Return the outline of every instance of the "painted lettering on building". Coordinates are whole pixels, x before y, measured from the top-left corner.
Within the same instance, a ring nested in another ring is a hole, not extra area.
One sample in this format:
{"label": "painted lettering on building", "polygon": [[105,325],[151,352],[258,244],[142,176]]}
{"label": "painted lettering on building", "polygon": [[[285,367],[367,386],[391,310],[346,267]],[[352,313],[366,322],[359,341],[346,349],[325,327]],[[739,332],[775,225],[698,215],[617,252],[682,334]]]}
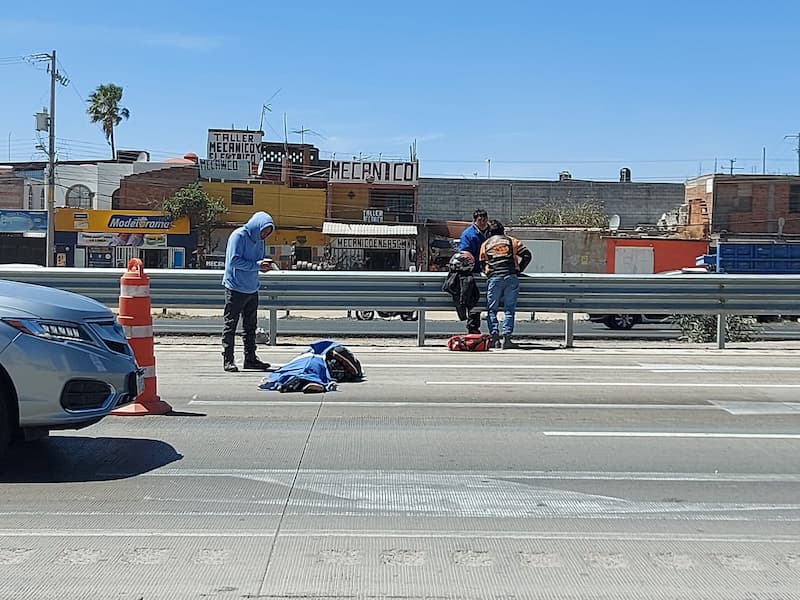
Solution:
{"label": "painted lettering on building", "polygon": [[251,169],[251,163],[246,160],[224,159],[218,159],[212,160],[198,159],[200,176],[203,179],[235,180],[248,179]]}
{"label": "painted lettering on building", "polygon": [[331,247],[337,249],[408,249],[416,247],[414,239],[400,238],[366,237],[336,237],[331,240]]}
{"label": "painted lettering on building", "polygon": [[382,209],[366,209],[362,211],[363,215],[363,221],[366,223],[383,223],[383,217],[384,217]]}
{"label": "painted lettering on building", "polygon": [[418,181],[419,162],[399,162],[379,161],[375,162],[357,161],[330,161],[330,182],[339,182],[381,184],[406,185],[416,185]]}

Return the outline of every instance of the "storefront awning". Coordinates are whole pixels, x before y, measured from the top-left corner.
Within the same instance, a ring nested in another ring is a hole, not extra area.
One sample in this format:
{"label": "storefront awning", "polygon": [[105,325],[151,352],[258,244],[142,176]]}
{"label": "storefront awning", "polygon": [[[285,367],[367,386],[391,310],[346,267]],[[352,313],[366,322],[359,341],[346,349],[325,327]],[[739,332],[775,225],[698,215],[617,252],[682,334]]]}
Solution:
{"label": "storefront awning", "polygon": [[324,222],[322,234],[338,236],[391,236],[395,237],[402,236],[416,236],[418,232],[416,226],[412,225],[357,224],[345,223]]}

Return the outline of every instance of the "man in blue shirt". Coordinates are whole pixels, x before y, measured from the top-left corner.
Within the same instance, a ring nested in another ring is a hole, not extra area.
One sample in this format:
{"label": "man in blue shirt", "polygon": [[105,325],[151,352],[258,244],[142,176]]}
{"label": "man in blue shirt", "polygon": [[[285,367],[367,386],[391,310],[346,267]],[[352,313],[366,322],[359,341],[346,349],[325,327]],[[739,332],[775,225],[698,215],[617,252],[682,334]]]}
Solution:
{"label": "man in blue shirt", "polygon": [[[489,220],[487,211],[483,209],[476,209],[473,213],[473,223],[468,227],[464,231],[461,235],[459,245],[459,251],[467,251],[471,253],[475,261],[474,273],[479,275],[482,271],[479,259],[481,247],[486,240],[489,224]],[[479,308],[474,308],[469,313],[467,319],[467,331],[472,334],[481,333],[481,313]]]}
{"label": "man in blue shirt", "polygon": [[235,332],[241,315],[245,356],[243,365],[244,369],[265,371],[270,367],[269,363],[260,361],[256,355],[256,335],[259,281],[259,273],[267,271],[272,267],[272,260],[265,258],[264,240],[276,230],[273,219],[267,212],[255,212],[246,224],[234,230],[229,237],[226,250],[225,269],[222,283],[225,288],[224,325],[222,336],[223,358],[223,367],[226,372],[239,372],[234,360]]}

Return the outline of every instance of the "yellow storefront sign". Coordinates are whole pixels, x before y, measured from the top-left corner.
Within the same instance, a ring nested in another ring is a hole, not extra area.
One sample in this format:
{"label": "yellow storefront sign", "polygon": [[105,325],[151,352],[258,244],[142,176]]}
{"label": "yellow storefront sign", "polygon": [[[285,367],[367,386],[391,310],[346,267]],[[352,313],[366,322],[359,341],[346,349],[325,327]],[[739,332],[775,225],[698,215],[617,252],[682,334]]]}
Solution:
{"label": "yellow storefront sign", "polygon": [[187,234],[191,231],[188,217],[183,217],[173,222],[159,211],[121,210],[99,210],[64,208],[60,208],[56,210],[54,223],[56,231],[103,232],[127,233],[170,234]]}

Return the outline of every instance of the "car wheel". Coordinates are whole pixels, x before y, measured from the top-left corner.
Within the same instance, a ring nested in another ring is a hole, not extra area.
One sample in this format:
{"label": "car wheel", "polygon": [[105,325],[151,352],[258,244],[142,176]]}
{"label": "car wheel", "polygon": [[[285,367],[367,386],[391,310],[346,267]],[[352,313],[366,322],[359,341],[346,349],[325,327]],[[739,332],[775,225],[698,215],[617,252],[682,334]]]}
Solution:
{"label": "car wheel", "polygon": [[609,328],[615,330],[624,330],[631,329],[636,324],[637,320],[636,315],[626,314],[620,314],[616,315],[610,315],[604,320],[604,324]]}
{"label": "car wheel", "polygon": [[356,311],[356,318],[359,320],[373,320],[375,315],[375,311],[371,311],[367,310],[369,311]]}
{"label": "car wheel", "polygon": [[416,321],[418,317],[416,312],[401,312],[400,314],[401,320],[406,321]]}
{"label": "car wheel", "polygon": [[0,456],[1,458],[10,442],[11,434],[11,427],[9,415],[9,409],[4,391],[0,388]]}

